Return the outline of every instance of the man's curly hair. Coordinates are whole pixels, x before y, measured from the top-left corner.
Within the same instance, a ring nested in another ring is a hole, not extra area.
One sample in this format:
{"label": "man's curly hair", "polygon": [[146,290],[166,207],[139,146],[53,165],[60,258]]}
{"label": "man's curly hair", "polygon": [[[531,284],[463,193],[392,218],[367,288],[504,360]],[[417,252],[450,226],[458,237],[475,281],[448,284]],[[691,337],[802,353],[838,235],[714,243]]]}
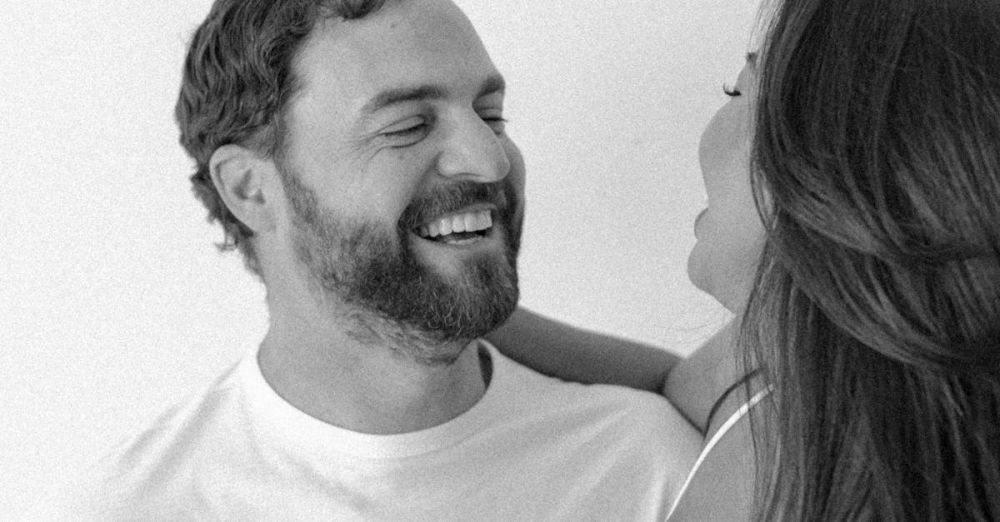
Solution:
{"label": "man's curly hair", "polygon": [[252,239],[253,231],[230,213],[211,180],[209,162],[212,155],[219,147],[229,144],[245,146],[271,158],[282,151],[284,134],[282,124],[286,104],[300,87],[292,70],[296,54],[319,21],[332,18],[349,19],[362,18],[380,9],[387,0],[217,0],[192,39],[184,66],[182,84],[175,110],[175,117],[180,130],[180,143],[196,163],[196,172],[190,177],[195,194],[208,210],[208,221],[221,223],[226,238],[218,247],[223,251],[237,249],[242,253],[247,269],[258,276],[262,275]]}

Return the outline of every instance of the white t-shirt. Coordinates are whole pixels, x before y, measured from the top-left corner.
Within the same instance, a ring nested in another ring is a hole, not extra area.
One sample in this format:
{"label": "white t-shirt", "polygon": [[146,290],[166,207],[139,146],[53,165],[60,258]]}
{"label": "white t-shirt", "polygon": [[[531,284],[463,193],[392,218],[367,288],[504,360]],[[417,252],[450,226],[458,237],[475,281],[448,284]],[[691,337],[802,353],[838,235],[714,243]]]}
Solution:
{"label": "white t-shirt", "polygon": [[111,453],[49,506],[45,518],[73,520],[345,520],[510,521],[533,520],[663,520],[701,445],[698,433],[660,396],[619,387],[571,384],[543,376],[506,358],[486,342],[480,343],[492,359],[492,379],[482,399],[464,414],[444,424],[422,431],[390,436],[361,434],[331,426],[299,411],[277,395],[263,379],[254,350],[197,398],[161,416],[152,427]]}

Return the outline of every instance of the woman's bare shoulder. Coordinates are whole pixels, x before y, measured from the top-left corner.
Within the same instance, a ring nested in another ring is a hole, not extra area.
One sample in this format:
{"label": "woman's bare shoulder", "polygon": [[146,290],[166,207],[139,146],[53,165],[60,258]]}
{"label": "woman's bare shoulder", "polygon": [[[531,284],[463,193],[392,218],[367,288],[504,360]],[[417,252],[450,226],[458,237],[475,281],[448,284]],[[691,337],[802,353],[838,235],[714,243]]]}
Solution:
{"label": "woman's bare shoulder", "polygon": [[753,504],[755,469],[752,438],[748,417],[743,417],[721,436],[717,443],[706,456],[680,500],[670,521],[744,521],[749,519]]}

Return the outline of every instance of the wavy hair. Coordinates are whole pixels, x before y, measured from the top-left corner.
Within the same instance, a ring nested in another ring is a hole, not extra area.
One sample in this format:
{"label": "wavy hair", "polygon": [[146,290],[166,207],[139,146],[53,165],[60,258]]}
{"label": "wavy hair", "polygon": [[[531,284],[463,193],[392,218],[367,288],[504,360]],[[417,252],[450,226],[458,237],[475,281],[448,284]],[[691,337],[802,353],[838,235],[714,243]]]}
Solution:
{"label": "wavy hair", "polygon": [[752,418],[758,459],[756,518],[764,520],[1000,520],[1000,2],[989,0],[787,0],[773,9],[759,56],[759,82],[751,176],[767,232],[763,255],[741,327],[740,344],[774,387],[773,399]]}
{"label": "wavy hair", "polygon": [[184,67],[180,93],[175,109],[175,117],[180,130],[180,143],[196,163],[195,173],[190,177],[195,195],[207,208],[209,221],[221,223],[225,234],[224,241],[218,245],[221,250],[239,249],[249,270],[260,277],[260,268],[252,240],[253,232],[230,213],[211,181],[208,162],[217,148],[229,144],[239,144],[271,157],[282,150],[284,136],[282,121],[286,105],[300,87],[293,71],[294,58],[319,20],[332,18],[351,19],[362,18],[380,9],[387,0],[216,0],[207,17],[196,31],[190,44]]}

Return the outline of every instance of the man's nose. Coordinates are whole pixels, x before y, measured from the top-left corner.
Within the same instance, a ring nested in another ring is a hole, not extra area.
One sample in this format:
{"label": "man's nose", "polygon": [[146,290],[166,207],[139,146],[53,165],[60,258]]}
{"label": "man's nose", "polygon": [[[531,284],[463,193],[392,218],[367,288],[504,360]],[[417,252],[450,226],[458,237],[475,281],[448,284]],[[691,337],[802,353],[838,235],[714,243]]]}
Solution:
{"label": "man's nose", "polygon": [[494,129],[477,115],[473,114],[453,123],[438,159],[438,171],[443,176],[456,179],[488,183],[500,181],[507,176],[511,168],[510,160],[502,144],[502,138],[495,133]]}

